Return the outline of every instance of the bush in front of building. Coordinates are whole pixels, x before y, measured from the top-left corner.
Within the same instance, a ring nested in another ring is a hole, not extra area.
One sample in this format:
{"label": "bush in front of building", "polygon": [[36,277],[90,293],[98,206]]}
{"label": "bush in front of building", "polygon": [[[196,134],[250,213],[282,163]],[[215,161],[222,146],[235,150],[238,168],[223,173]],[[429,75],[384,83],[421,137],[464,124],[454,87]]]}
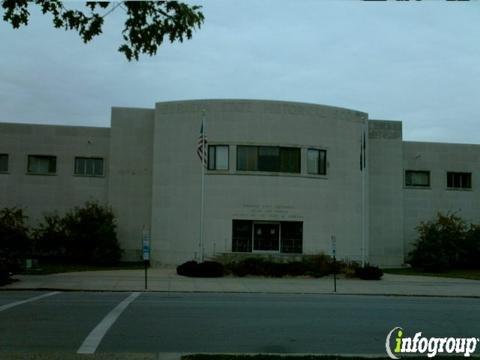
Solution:
{"label": "bush in front of building", "polygon": [[438,213],[436,218],[430,221],[422,222],[417,228],[419,235],[412,251],[410,252],[408,262],[415,268],[425,271],[436,272],[455,269],[477,268],[480,266],[478,260],[480,257],[480,225],[471,224],[469,225],[462,219],[454,214],[449,214],[445,215]]}
{"label": "bush in front of building", "polygon": [[207,278],[216,277],[224,277],[224,267],[221,263],[213,261],[206,261],[199,263],[195,261],[189,261],[182,264],[177,267],[177,274],[182,276],[193,277],[209,277]]}
{"label": "bush in front of building", "polygon": [[355,272],[355,276],[361,279],[366,280],[379,280],[383,277],[383,272],[379,267],[371,265],[367,263],[365,266],[356,267]]}
{"label": "bush in front of building", "polygon": [[299,261],[286,261],[268,259],[261,257],[251,257],[237,261],[232,261],[226,265],[228,272],[235,276],[243,277],[248,275],[257,276],[273,277],[296,276],[305,276],[320,277],[333,273],[333,264],[332,260],[329,256],[322,254],[318,255],[304,257]]}
{"label": "bush in front of building", "polygon": [[117,237],[114,213],[110,207],[101,205],[96,202],[88,202],[82,207],[77,207],[67,213],[62,217],[56,214],[44,216],[44,222],[34,230],[35,255],[41,259],[48,261],[98,265],[113,265],[120,261],[122,253]]}
{"label": "bush in front of building", "polygon": [[30,256],[31,252],[31,243],[27,226],[24,224],[27,218],[24,214],[22,209],[16,208],[4,208],[0,210],[0,284],[10,282],[10,274],[18,272],[21,270],[26,258]]}

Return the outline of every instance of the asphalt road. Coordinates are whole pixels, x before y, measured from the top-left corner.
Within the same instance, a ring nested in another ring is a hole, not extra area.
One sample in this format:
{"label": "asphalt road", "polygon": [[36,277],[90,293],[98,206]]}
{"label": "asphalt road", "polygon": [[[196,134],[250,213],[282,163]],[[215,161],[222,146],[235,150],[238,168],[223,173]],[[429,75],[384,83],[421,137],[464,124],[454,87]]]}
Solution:
{"label": "asphalt road", "polygon": [[90,335],[95,353],[127,352],[131,353],[238,352],[261,353],[385,354],[384,344],[387,333],[396,326],[403,327],[407,335],[420,331],[426,336],[480,337],[480,299],[327,295],[220,294],[154,293],[141,293],[136,297],[128,293],[90,292],[64,292],[6,308],[6,305],[50,293],[28,291],[16,292],[4,291],[0,293],[0,351],[59,351],[77,353]]}

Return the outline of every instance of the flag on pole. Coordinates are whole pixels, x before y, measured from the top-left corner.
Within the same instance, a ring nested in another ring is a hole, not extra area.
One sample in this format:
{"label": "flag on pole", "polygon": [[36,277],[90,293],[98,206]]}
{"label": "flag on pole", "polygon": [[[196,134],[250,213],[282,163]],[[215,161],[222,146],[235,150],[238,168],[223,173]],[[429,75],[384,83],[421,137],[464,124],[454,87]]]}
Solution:
{"label": "flag on pole", "polygon": [[363,132],[363,136],[361,136],[360,156],[360,171],[364,171],[362,170],[365,169],[366,165],[366,137],[365,132]]}
{"label": "flag on pole", "polygon": [[202,120],[201,130],[200,128],[200,133],[197,144],[197,154],[199,158],[204,166],[206,164],[207,148],[207,139],[206,135],[204,131],[204,124]]}

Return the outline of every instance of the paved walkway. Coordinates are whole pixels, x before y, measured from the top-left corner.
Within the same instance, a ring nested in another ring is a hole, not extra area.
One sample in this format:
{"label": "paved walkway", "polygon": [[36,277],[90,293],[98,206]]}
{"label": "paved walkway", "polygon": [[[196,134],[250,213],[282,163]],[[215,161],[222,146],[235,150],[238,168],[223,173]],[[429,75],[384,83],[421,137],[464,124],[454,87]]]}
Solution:
{"label": "paved walkway", "polygon": [[[333,293],[333,277],[326,277],[317,279],[309,278],[271,278],[251,277],[237,278],[233,277],[215,278],[190,278],[178,276],[174,269],[148,269],[148,291],[177,292],[222,292],[245,293],[287,293],[324,294]],[[480,297],[480,281],[474,280],[385,274],[381,281],[366,281],[358,279],[347,279],[341,278],[337,280],[337,292],[343,294],[408,295],[429,296],[449,296]],[[114,271],[97,271],[66,273],[47,275],[19,275],[15,277],[18,281],[0,288],[0,289],[41,289],[95,291],[133,291],[144,290],[144,270],[116,270]]]}

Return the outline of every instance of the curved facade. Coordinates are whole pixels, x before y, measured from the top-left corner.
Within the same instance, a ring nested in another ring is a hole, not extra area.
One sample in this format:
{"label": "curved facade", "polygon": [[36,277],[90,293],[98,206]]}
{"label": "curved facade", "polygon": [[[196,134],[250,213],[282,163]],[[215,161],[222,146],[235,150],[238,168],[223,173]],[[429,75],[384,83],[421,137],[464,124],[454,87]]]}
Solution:
{"label": "curved facade", "polygon": [[[331,253],[333,236],[338,257],[366,261],[385,266],[397,266],[402,264],[414,238],[414,228],[419,221],[431,218],[436,212],[461,209],[468,220],[479,216],[476,167],[480,153],[479,145],[432,144],[403,142],[401,121],[369,120],[367,113],[328,106],[288,102],[245,100],[197,100],[157,103],[154,109],[112,108],[111,129],[36,125],[1,124],[0,156],[7,155],[7,170],[0,173],[0,187],[4,188],[1,202],[7,206],[23,206],[34,222],[44,211],[63,210],[91,199],[109,203],[117,214],[119,236],[127,261],[140,259],[142,234],[151,234],[151,260],[157,264],[177,264],[186,260],[227,253],[256,253],[289,256],[303,254]],[[208,168],[204,170],[204,236],[201,242],[202,165],[197,151],[202,122],[208,145]],[[57,157],[54,174],[24,172],[41,168],[46,156]],[[452,188],[452,172],[460,174],[470,173],[470,188]],[[458,161],[442,162],[436,154],[458,154]],[[424,201],[434,193],[435,203]],[[16,192],[7,191],[15,186]]]}

